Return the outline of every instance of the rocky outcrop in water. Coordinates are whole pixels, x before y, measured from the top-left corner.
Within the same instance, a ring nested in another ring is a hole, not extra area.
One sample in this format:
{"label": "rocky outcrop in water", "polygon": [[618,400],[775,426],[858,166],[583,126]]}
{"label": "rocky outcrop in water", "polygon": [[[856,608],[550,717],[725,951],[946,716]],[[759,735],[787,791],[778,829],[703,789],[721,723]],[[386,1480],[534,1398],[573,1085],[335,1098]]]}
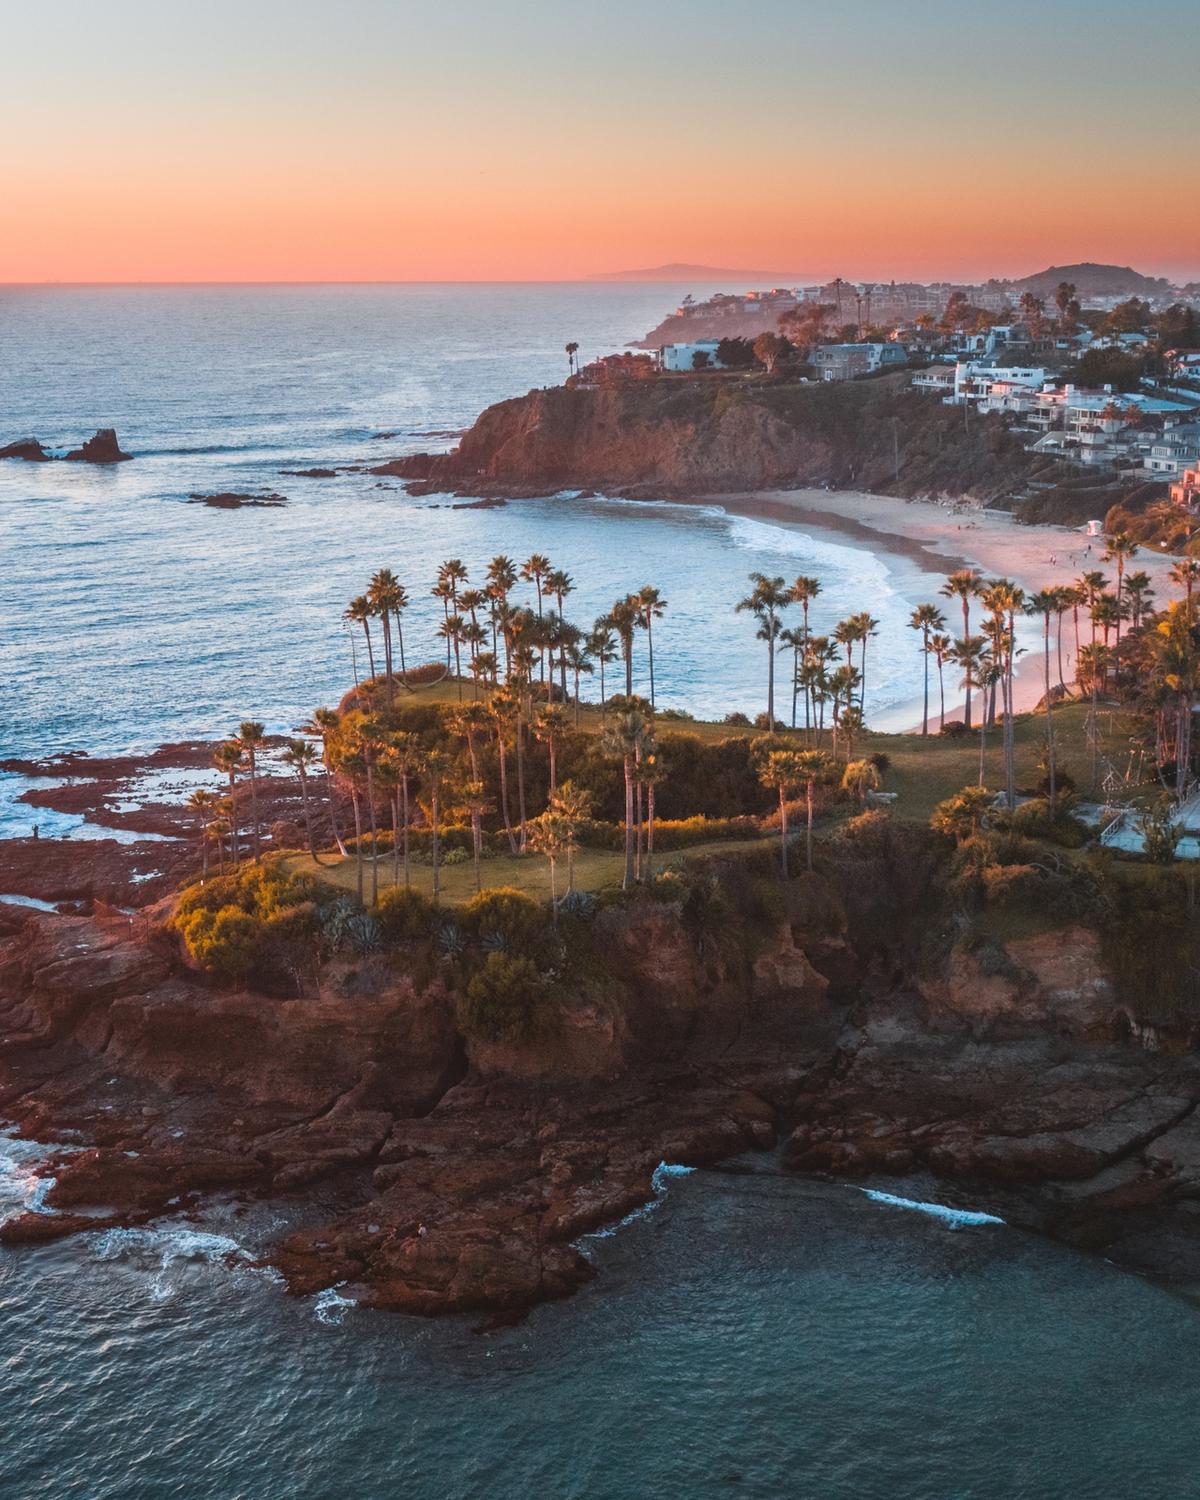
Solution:
{"label": "rocky outcrop in water", "polygon": [[288,505],[287,498],[274,492],[258,493],[230,492],[220,492],[212,494],[192,493],[189,497],[189,503],[199,503],[213,508],[224,509],[259,508],[276,508]]}
{"label": "rocky outcrop in water", "polygon": [[85,441],[80,448],[68,452],[65,456],[67,460],[88,462],[95,464],[108,464],[130,460],[133,456],[120,450],[115,430],[111,428],[102,428],[97,430],[93,437]]}
{"label": "rocky outcrop in water", "polygon": [[29,462],[49,462],[51,456],[36,438],[31,437],[12,442],[0,447],[0,459],[17,459]]}

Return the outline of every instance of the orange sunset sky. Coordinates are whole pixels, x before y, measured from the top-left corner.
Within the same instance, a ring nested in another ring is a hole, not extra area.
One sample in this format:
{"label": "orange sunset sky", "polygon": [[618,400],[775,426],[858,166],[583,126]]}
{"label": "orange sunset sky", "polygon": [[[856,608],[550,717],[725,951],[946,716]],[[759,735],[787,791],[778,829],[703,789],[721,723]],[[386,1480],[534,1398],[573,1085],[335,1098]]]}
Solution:
{"label": "orange sunset sky", "polygon": [[168,0],[65,0],[37,5],[13,2],[5,7],[5,82],[0,98],[0,281],[558,279],[679,260],[807,275],[940,278],[1017,274],[1086,257],[1182,278],[1200,276],[1200,112],[1195,79],[1200,29],[1198,0],[1089,1],[847,0],[842,5],[756,0],[737,6],[694,0],[525,1],[293,0],[211,0],[201,7]]}

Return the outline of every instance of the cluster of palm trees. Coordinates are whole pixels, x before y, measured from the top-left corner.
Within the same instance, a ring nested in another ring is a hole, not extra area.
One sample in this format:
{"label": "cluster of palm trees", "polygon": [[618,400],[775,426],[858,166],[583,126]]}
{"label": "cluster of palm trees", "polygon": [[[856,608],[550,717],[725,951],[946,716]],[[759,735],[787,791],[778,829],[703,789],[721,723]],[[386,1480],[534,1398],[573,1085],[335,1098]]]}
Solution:
{"label": "cluster of palm trees", "polygon": [[[798,703],[804,701],[804,726],[818,741],[824,732],[827,707],[835,752],[840,738],[849,747],[863,726],[868,642],[876,636],[880,622],[863,610],[837,623],[829,635],[811,633],[809,608],[821,591],[820,580],[802,574],[789,585],[782,576],[770,577],[756,571],[750,575],[751,592],[736,605],[737,612],[749,612],[758,621],[757,637],[767,644],[768,664],[766,727],[770,732],[781,725],[775,711],[776,656],[780,646],[792,651],[791,728],[798,728]],[[784,628],[783,611],[795,604],[801,606],[802,620],[798,627]]]}
{"label": "cluster of palm trees", "polygon": [[[467,565],[459,558],[441,563],[431,593],[442,602],[443,617],[437,632],[445,651],[445,676],[454,678],[460,702],[464,697],[464,682],[471,680],[475,702],[504,684],[525,679],[536,683],[541,697],[574,703],[578,721],[582,678],[598,673],[602,711],[606,700],[605,668],[623,659],[626,696],[633,693],[634,643],[636,632],[645,631],[650,702],[656,702],[653,627],[667,607],[658,589],[648,585],[618,601],[587,630],[567,619],[563,605],[576,587],[570,573],[553,566],[549,558],[535,553],[519,565],[503,554],[490,559],[481,587],[471,587]],[[374,574],[365,592],[351,600],[342,619],[362,629],[366,646],[369,688],[381,684],[388,708],[393,707],[396,682],[409,691],[402,618],[410,602],[408,593],[389,568]],[[382,678],[377,672],[372,622],[378,623],[382,640]],[[533,586],[534,598],[523,604],[513,596],[521,581]],[[355,633],[351,637],[355,685],[360,683]]]}

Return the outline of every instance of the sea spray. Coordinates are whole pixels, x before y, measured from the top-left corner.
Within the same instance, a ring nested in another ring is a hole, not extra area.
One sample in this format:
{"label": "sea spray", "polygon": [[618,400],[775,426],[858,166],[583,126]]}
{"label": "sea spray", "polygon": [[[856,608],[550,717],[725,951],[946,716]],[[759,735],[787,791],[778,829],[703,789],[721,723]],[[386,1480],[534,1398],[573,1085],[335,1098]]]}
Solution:
{"label": "sea spray", "polygon": [[889,1206],[924,1213],[941,1220],[952,1228],[991,1225],[1002,1225],[1006,1222],[1002,1218],[981,1211],[963,1210],[925,1201],[913,1200],[873,1189],[859,1188],[861,1192],[873,1201]]}
{"label": "sea spray", "polygon": [[611,1237],[635,1222],[647,1217],[660,1207],[666,1196],[668,1178],[690,1175],[696,1168],[678,1164],[670,1164],[663,1161],[655,1169],[651,1178],[652,1197],[645,1203],[627,1214],[616,1223],[586,1234],[575,1243],[576,1248],[585,1251],[587,1242]]}

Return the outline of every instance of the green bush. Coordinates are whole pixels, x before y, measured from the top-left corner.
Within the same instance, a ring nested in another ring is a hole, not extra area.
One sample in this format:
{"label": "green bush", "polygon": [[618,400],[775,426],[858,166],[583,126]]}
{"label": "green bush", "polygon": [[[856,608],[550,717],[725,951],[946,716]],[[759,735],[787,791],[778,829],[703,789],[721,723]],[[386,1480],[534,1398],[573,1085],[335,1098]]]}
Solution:
{"label": "green bush", "polygon": [[468,935],[476,940],[500,937],[510,953],[528,952],[535,946],[545,931],[547,918],[543,907],[523,892],[514,888],[498,887],[479,892],[461,908],[460,917],[463,928]]}
{"label": "green bush", "polygon": [[1023,804],[1012,811],[996,814],[996,824],[1023,838],[1045,840],[1067,848],[1080,848],[1089,838],[1089,830],[1067,810],[1065,796],[1052,805],[1048,799],[1038,798]]}
{"label": "green bush", "polygon": [[533,1040],[547,1029],[552,1009],[545,983],[530,959],[503,953],[491,953],[468,983],[458,1005],[458,1023],[465,1036],[482,1041],[517,1043]]}
{"label": "green bush", "polygon": [[435,910],[430,900],[417,890],[394,887],[382,892],[375,910],[386,942],[411,942],[429,937],[432,931]]}
{"label": "green bush", "polygon": [[223,981],[240,984],[252,979],[271,991],[285,978],[289,988],[298,987],[300,975],[317,964],[321,941],[319,897],[322,889],[313,876],[289,874],[278,861],[269,861],[187,887],[180,896],[172,921],[196,964]]}

